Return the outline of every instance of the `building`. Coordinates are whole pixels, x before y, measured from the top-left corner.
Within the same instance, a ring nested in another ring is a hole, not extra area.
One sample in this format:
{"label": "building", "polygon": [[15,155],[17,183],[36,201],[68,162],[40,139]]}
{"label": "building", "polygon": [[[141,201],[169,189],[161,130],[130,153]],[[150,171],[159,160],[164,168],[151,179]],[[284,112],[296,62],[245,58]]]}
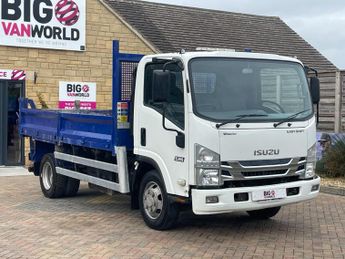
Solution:
{"label": "building", "polygon": [[[330,78],[338,69],[315,49],[292,30],[278,17],[259,16],[145,2],[132,0],[55,0],[43,1],[37,0],[29,2],[31,8],[21,0],[16,8],[7,1],[2,1],[0,23],[0,115],[1,120],[0,137],[0,165],[12,165],[23,164],[25,160],[25,145],[18,135],[17,126],[18,97],[32,98],[38,104],[49,108],[68,107],[71,103],[66,93],[59,95],[59,86],[75,91],[84,86],[94,99],[85,104],[100,109],[111,109],[112,69],[112,40],[120,40],[120,52],[144,54],[176,51],[182,48],[188,51],[200,47],[232,48],[241,51],[248,47],[255,52],[273,53],[290,56],[296,56],[306,64],[319,70]],[[332,104],[327,101],[322,103],[323,113],[334,113],[335,109],[331,109]],[[329,97],[335,96],[334,89],[328,85],[322,90]],[[323,84],[332,84],[331,79],[326,79]]]}

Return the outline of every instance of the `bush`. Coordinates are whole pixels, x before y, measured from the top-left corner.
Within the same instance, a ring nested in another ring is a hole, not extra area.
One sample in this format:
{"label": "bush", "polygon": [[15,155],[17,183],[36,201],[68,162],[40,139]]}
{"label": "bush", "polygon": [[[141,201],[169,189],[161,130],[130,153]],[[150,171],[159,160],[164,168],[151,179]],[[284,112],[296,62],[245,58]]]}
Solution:
{"label": "bush", "polygon": [[338,137],[335,141],[334,145],[328,150],[319,164],[319,171],[326,176],[331,177],[345,177],[345,138],[343,135],[342,137]]}
{"label": "bush", "polygon": [[327,174],[327,170],[325,168],[325,163],[324,159],[320,159],[322,160],[317,161],[316,165],[316,169],[315,169],[317,174],[321,176],[326,176]]}

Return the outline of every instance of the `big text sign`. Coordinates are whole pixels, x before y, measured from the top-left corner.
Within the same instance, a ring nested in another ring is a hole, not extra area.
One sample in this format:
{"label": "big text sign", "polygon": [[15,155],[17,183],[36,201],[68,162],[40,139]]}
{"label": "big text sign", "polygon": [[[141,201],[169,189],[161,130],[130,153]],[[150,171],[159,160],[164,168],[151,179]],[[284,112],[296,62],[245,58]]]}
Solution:
{"label": "big text sign", "polygon": [[80,51],[85,50],[85,21],[86,11],[85,0],[0,0],[0,45],[23,47],[41,48],[67,50],[73,50]]}
{"label": "big text sign", "polygon": [[59,82],[59,109],[74,109],[75,101],[80,101],[80,109],[90,110],[92,109],[96,109],[96,83],[80,82]]}

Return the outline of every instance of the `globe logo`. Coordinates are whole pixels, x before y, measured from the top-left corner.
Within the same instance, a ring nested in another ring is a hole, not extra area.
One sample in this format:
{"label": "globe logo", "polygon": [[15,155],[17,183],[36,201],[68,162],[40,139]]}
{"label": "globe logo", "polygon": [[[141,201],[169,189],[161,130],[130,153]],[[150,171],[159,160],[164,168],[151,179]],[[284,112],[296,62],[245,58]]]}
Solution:
{"label": "globe logo", "polygon": [[58,21],[63,25],[67,26],[71,26],[75,24],[79,19],[80,13],[78,6],[73,0],[61,0],[56,4],[55,9],[55,15]]}
{"label": "globe logo", "polygon": [[88,85],[84,85],[82,88],[84,92],[89,92],[89,86]]}

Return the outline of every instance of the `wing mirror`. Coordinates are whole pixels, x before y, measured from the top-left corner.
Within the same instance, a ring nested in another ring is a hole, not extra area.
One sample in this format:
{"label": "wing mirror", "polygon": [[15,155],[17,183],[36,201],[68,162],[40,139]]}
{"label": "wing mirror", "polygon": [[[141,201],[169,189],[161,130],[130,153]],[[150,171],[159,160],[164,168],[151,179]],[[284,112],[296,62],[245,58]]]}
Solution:
{"label": "wing mirror", "polygon": [[185,148],[185,135],[181,132],[177,130],[167,128],[165,124],[166,115],[166,111],[168,103],[168,98],[170,93],[172,76],[171,72],[164,69],[162,70],[156,70],[153,72],[153,76],[152,97],[154,103],[162,103],[163,105],[162,109],[163,107],[162,125],[164,129],[169,131],[173,131],[177,133],[176,139],[176,143],[177,147],[181,148]]}
{"label": "wing mirror", "polygon": [[319,122],[319,112],[320,94],[320,82],[318,78],[318,72],[316,69],[305,66],[305,69],[307,76],[309,72],[311,72],[315,73],[315,76],[310,78],[310,91],[313,104],[316,104],[317,108],[316,113],[317,125]]}
{"label": "wing mirror", "polygon": [[311,95],[313,103],[314,104],[318,104],[320,101],[320,82],[318,78],[316,77],[311,77],[310,80],[310,87]]}
{"label": "wing mirror", "polygon": [[178,132],[176,138],[176,146],[180,148],[185,148],[185,134],[181,132]]}
{"label": "wing mirror", "polygon": [[152,87],[152,96],[153,102],[158,103],[166,103],[168,100],[169,93],[171,86],[171,75],[170,71],[156,70],[153,73],[153,78],[152,82],[153,86]]}

